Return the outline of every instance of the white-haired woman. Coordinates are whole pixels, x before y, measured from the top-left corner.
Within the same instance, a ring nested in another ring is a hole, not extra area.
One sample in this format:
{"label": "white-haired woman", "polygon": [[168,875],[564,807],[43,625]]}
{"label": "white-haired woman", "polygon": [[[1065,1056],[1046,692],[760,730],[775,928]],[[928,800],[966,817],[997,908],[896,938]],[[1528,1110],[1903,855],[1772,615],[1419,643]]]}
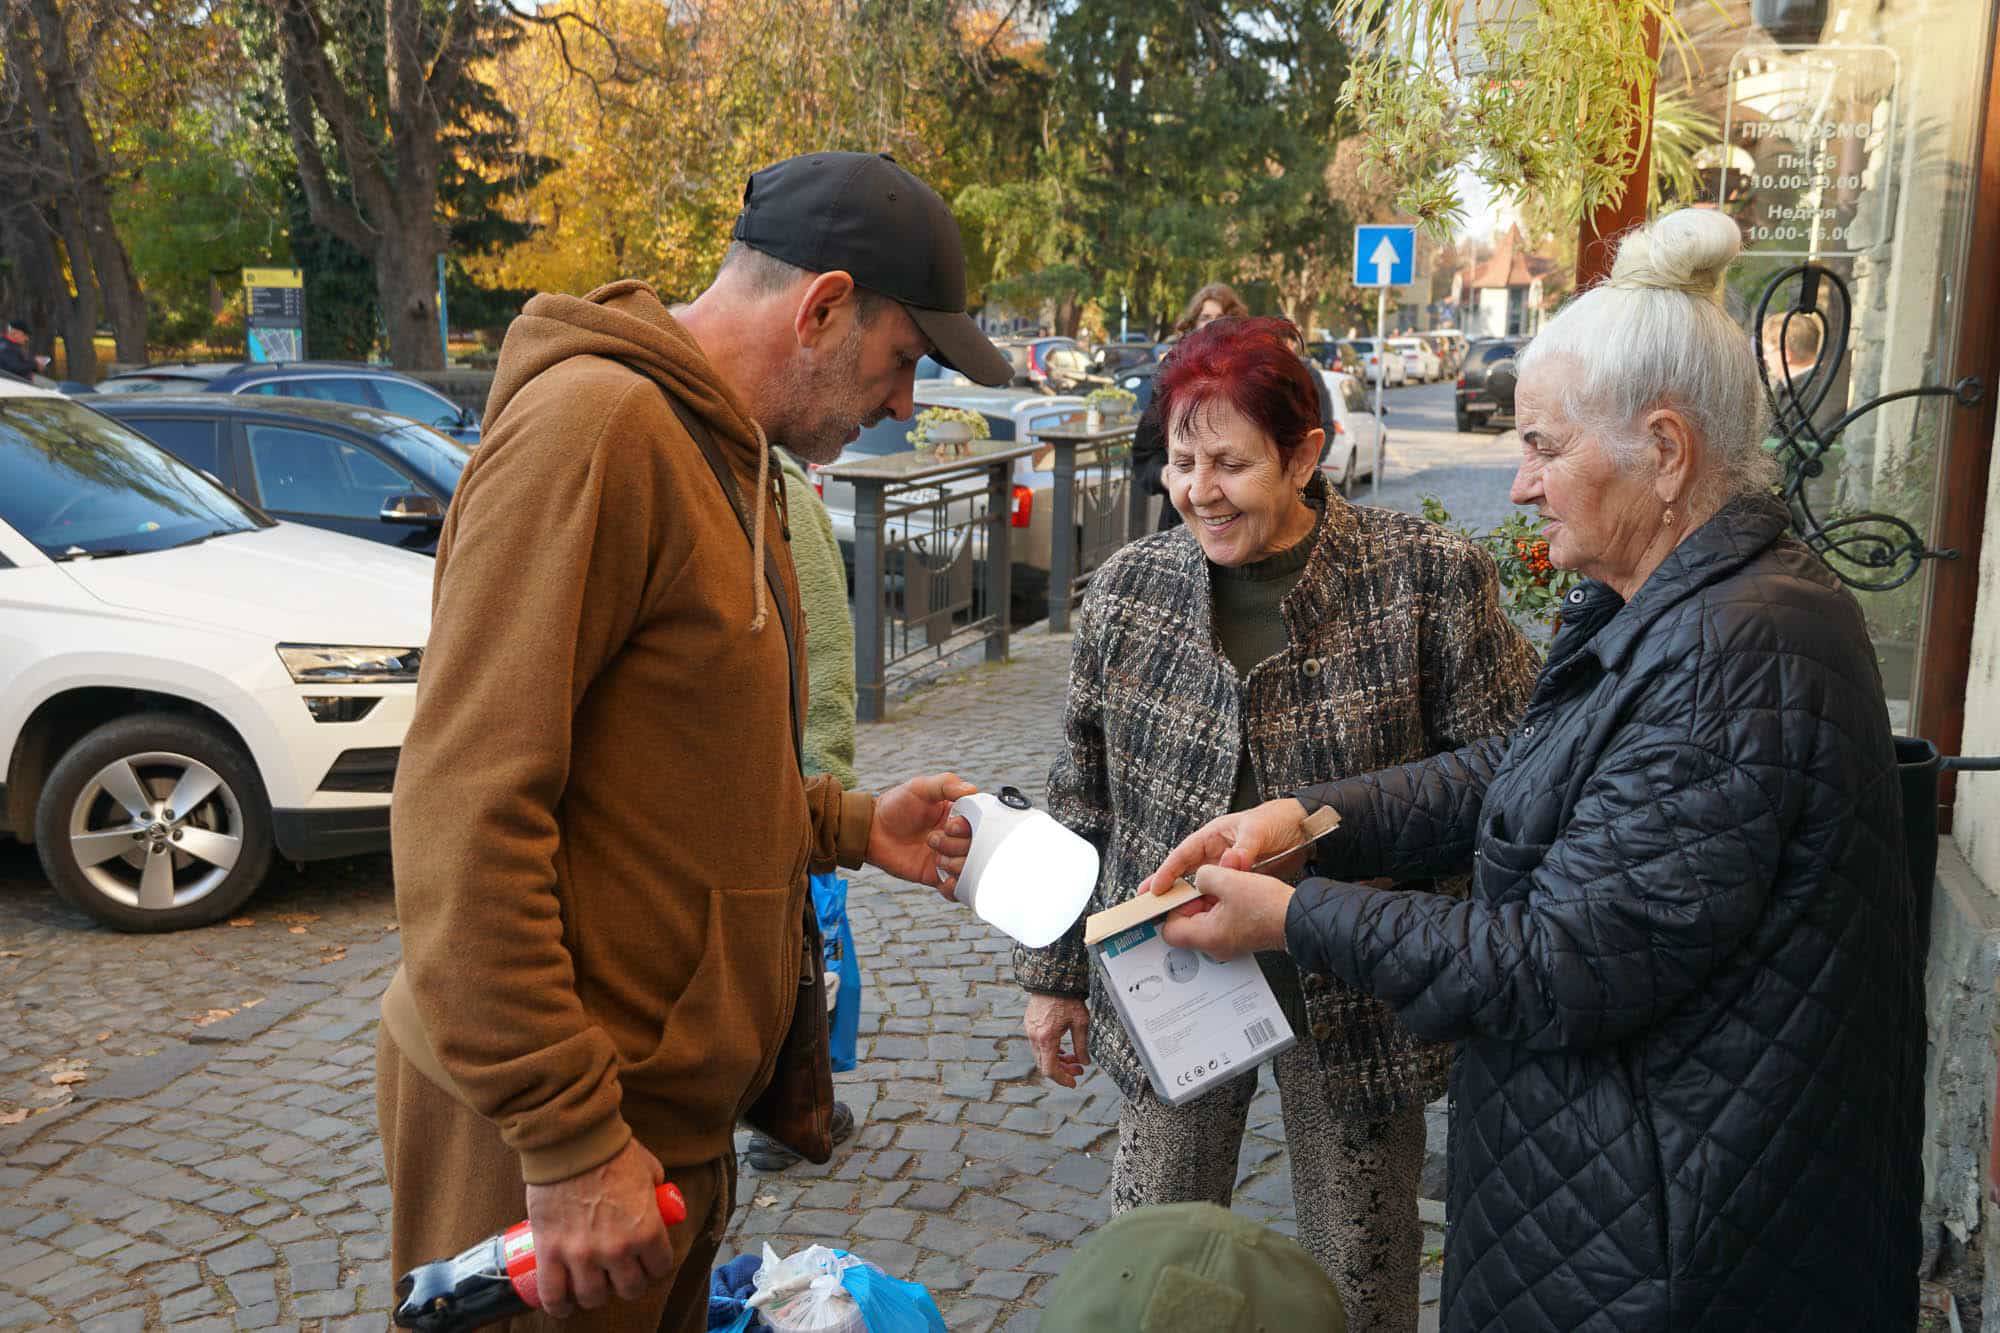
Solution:
{"label": "white-haired woman", "polygon": [[[1518,402],[1524,453],[1512,498],[1542,511],[1555,564],[1584,572],[1521,726],[1511,735],[1222,818],[1184,842],[1149,883],[1197,868],[1207,910],[1170,923],[1169,940],[1224,955],[1274,947],[1385,1000],[1414,1033],[1461,1043],[1454,1071],[1444,1329],[1908,1329],[1915,1323],[1923,1032],[1918,946],[1886,704],[1859,606],[1807,549],[1787,534],[1761,441],[1761,394],[1748,338],[1723,310],[1722,275],[1741,244],[1735,224],[1715,212],[1682,211],[1626,238],[1610,281],[1573,301],[1524,356]],[[1344,815],[1310,879],[1297,887],[1239,870],[1286,840],[1303,811],[1326,803]],[[1469,899],[1362,888],[1351,880],[1453,873],[1472,866]]]}

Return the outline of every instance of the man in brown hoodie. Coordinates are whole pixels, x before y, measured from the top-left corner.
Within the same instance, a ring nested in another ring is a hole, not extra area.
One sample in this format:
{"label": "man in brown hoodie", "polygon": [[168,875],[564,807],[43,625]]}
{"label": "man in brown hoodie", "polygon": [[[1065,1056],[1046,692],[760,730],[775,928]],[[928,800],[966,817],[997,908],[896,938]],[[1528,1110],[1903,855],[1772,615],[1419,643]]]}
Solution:
{"label": "man in brown hoodie", "polygon": [[[801,774],[792,728],[805,696],[798,596],[769,448],[779,442],[807,461],[831,461],[865,424],[912,414],[913,366],[928,351],[985,383],[1005,382],[1008,365],[965,315],[963,261],[956,225],[939,196],[884,156],[824,152],[783,162],[752,177],[728,256],[709,290],[671,313],[642,282],[620,281],[581,298],[537,295],[507,332],[480,447],[465,471],[441,536],[423,681],[401,758],[392,822],[403,961],[385,997],[378,1046],[378,1109],[393,1203],[392,1270],[450,1254],[526,1215],[533,1224],[544,1305],[566,1330],[702,1329],[709,1271],[734,1201],[733,1125],[768,1082],[798,994],[807,874],[868,863],[948,893],[970,840],[948,803],[974,789],[949,775],[916,779],[876,799]],[[659,1223],[651,1191],[664,1177],[682,1190],[690,1217],[670,1232]],[[709,435],[751,513],[739,520],[695,436]]]}

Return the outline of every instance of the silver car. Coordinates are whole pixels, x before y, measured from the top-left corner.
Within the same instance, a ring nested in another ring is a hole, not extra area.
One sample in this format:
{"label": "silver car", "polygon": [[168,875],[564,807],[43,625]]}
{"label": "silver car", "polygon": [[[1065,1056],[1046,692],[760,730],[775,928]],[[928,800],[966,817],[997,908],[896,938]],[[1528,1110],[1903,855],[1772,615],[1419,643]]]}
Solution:
{"label": "silver car", "polygon": [[[1023,440],[1085,410],[1082,397],[1045,394],[1032,389],[992,388],[919,379],[914,394],[917,409],[939,406],[976,410],[986,417],[991,437],[996,440]],[[1013,479],[1017,531],[1012,540],[1013,593],[1017,606],[1029,606],[1045,598],[1051,559],[1051,516],[1053,512],[1053,448],[1015,461]],[[853,560],[855,494],[853,484],[821,475],[818,466],[806,467],[822,497],[850,569]],[[843,452],[838,463],[908,451],[909,423],[890,419],[864,430]],[[928,510],[897,518],[897,536],[924,532]],[[954,494],[982,490],[986,482],[976,475],[946,484]]]}

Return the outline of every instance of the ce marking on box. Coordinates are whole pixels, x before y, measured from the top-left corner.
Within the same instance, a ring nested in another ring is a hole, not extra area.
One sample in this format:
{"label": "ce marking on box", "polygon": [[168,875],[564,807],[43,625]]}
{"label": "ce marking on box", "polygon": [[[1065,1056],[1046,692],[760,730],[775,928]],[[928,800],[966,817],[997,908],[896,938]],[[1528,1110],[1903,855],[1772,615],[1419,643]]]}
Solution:
{"label": "ce marking on box", "polygon": [[1231,1064],[1231,1059],[1225,1056],[1209,1060],[1205,1065],[1198,1065],[1175,1076],[1176,1085],[1182,1087],[1192,1086],[1202,1081],[1205,1076]]}

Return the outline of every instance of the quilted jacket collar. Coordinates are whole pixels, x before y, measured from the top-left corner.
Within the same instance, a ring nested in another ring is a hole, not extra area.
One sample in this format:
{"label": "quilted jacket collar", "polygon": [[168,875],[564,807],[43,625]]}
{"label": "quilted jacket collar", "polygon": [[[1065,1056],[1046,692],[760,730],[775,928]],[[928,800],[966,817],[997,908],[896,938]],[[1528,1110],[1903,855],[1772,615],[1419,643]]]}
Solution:
{"label": "quilted jacket collar", "polygon": [[1654,623],[1699,591],[1737,572],[1781,537],[1789,524],[1786,509],[1775,497],[1760,495],[1733,499],[1674,548],[1634,596],[1590,641],[1587,647],[1607,671],[1615,671],[1627,662],[1634,648]]}

